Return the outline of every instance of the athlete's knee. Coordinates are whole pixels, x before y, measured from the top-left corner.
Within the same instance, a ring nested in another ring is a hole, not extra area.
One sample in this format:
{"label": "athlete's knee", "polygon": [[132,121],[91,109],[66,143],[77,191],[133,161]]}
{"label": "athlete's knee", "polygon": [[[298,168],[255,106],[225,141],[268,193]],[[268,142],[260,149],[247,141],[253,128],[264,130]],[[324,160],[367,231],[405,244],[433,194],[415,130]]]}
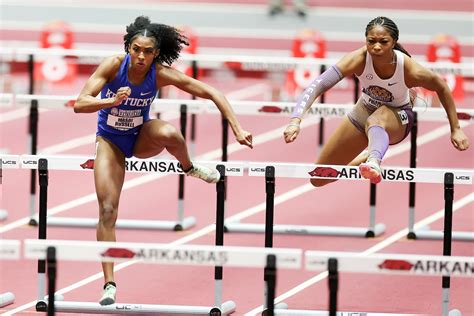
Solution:
{"label": "athlete's knee", "polygon": [[381,117],[377,116],[369,116],[365,124],[365,131],[367,132],[368,129],[373,126],[379,126],[383,128],[385,128],[385,122]]}
{"label": "athlete's knee", "polygon": [[159,137],[161,141],[167,142],[172,141],[184,141],[184,139],[180,132],[172,125],[171,124],[167,124],[163,126],[160,129]]}
{"label": "athlete's knee", "polygon": [[107,227],[108,228],[113,228],[115,225],[117,217],[117,205],[116,207],[113,203],[107,202],[101,202],[99,207],[100,211],[99,218],[99,223],[103,226]]}

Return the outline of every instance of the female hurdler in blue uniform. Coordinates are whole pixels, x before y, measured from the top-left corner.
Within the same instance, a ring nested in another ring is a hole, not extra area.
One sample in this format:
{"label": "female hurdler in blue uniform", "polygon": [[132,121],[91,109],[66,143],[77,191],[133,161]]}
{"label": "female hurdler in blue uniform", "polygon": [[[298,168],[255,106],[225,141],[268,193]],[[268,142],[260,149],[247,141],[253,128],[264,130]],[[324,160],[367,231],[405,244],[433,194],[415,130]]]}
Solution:
{"label": "female hurdler in blue uniform", "polygon": [[[172,85],[198,97],[212,100],[227,119],[238,142],[252,148],[252,135],[241,127],[233,112],[229,103],[222,93],[206,84],[189,77],[165,64],[171,65],[178,57],[183,45],[187,45],[186,38],[174,28],[166,25],[151,23],[147,17],[138,17],[127,29],[124,40],[126,54],[106,58],[87,81],[74,106],[75,113],[87,113],[98,112],[98,125],[96,141],[96,156],[94,166],[94,177],[99,206],[99,220],[97,228],[97,241],[115,241],[115,225],[117,218],[119,199],[125,175],[125,157],[149,158],[157,155],[165,149],[181,163],[183,170],[187,175],[199,178],[209,183],[216,183],[221,175],[215,170],[193,164],[190,159],[184,138],[174,126],[160,119],[150,119],[149,114],[150,106],[159,88],[168,85]],[[100,304],[107,305],[115,303],[116,289],[113,273],[113,263],[102,263],[105,285]],[[95,98],[101,91],[101,99]]]}
{"label": "female hurdler in blue uniform", "polygon": [[[373,183],[379,183],[382,178],[381,162],[389,145],[401,142],[410,132],[414,117],[409,92],[411,87],[422,87],[437,93],[446,112],[451,130],[451,142],[455,148],[461,151],[468,149],[469,140],[460,127],[453,98],[445,81],[434,73],[415,62],[404,48],[398,43],[399,33],[398,27],[390,18],[378,17],[369,22],[366,28],[366,45],[348,54],[337,63],[319,76],[299,97],[289,125],[284,132],[284,138],[287,143],[294,142],[300,131],[300,123],[304,114],[318,97],[345,77],[355,74],[359,78],[362,88],[362,96],[352,110],[323,147],[316,163],[326,165],[347,165],[358,166],[362,177],[369,179]],[[311,183],[316,186],[321,186],[335,180],[311,179]],[[368,153],[361,152],[368,146]]]}

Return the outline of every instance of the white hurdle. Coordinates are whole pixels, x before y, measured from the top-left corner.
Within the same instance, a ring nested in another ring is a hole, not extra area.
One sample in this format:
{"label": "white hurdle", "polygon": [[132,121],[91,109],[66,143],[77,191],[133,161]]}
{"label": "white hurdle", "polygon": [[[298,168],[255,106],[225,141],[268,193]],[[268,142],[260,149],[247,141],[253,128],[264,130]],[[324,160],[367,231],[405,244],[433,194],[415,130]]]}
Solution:
{"label": "white hurdle", "polygon": [[[274,249],[264,249],[257,247],[243,247],[187,245],[172,246],[165,244],[99,242],[56,240],[25,240],[24,254],[27,259],[48,260],[47,253],[51,253],[50,249],[54,247],[57,260],[122,262],[131,260],[149,263],[206,266],[218,266],[254,268],[264,268],[268,255],[274,255],[278,264],[278,268],[291,269],[300,269],[302,265],[302,250],[286,248]],[[236,305],[233,301],[227,301],[218,305],[216,299],[216,305],[212,306],[157,305],[145,304],[116,303],[109,306],[102,306],[97,303],[89,302],[53,302],[56,311],[67,312],[97,313],[134,314],[185,315],[227,315],[235,311]],[[51,292],[48,297],[54,297]]]}
{"label": "white hurdle", "polygon": [[470,277],[474,277],[474,258],[466,256],[449,256],[398,254],[379,253],[362,256],[360,253],[346,252],[305,251],[305,269],[309,271],[319,271],[328,269],[328,258],[336,258],[338,263],[337,267],[339,272],[369,273],[390,274],[416,276],[443,276]]}
{"label": "white hurdle", "polygon": [[[267,177],[268,167],[274,167],[273,178],[298,178],[309,179],[316,178],[325,179],[358,180],[368,181],[362,178],[357,167],[343,166],[334,166],[324,165],[263,162],[254,163],[250,162],[248,166],[249,170],[249,176]],[[418,168],[414,169],[398,167],[384,167],[382,175],[384,181],[395,182],[444,183],[444,174],[447,172],[454,172],[454,184],[472,184],[472,180],[474,175],[474,171],[461,169],[454,170],[447,170],[431,168]],[[375,211],[370,211],[369,228],[359,227],[321,226],[299,225],[283,225],[270,223],[274,229],[272,233],[287,234],[315,235],[346,236],[354,236],[365,237],[368,231],[372,231],[376,237],[385,231],[385,225],[382,223],[375,223]],[[228,222],[226,228],[228,232],[247,232],[265,233],[266,227],[264,224]]]}
{"label": "white hurdle", "polygon": [[[38,169],[40,159],[46,159],[48,162],[48,170],[88,171],[93,170],[94,158],[89,156],[59,156],[37,155],[21,155],[19,159],[22,168],[31,169]],[[126,172],[151,173],[159,173],[164,175],[171,174],[184,174],[179,164],[176,160],[151,159],[144,159],[130,158],[126,160]],[[118,228],[128,229],[175,230],[177,225],[185,229],[194,225],[196,221],[195,217],[185,217],[180,211],[177,221],[149,220],[118,219],[116,224]],[[64,218],[52,216],[48,216],[48,225],[53,226],[82,227],[96,227],[98,220],[97,218]],[[244,167],[241,163],[225,163],[227,176],[242,176]],[[210,161],[198,161],[197,163],[210,167],[215,168],[218,163]]]}
{"label": "white hurdle", "polygon": [[[18,260],[20,257],[20,241],[16,240],[8,240],[0,239],[0,261],[7,260]],[[0,293],[0,308],[13,304],[15,300],[15,295],[11,292]]]}

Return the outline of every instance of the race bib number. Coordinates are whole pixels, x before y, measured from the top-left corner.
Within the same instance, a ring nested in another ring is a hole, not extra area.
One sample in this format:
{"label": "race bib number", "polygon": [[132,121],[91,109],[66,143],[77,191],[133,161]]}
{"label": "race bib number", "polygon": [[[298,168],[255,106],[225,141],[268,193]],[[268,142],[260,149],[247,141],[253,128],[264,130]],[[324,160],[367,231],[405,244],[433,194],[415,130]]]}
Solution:
{"label": "race bib number", "polygon": [[143,118],[142,116],[136,117],[122,117],[109,114],[107,120],[107,125],[119,130],[125,131],[143,124]]}
{"label": "race bib number", "polygon": [[403,126],[404,125],[405,125],[409,123],[408,115],[407,114],[405,110],[401,110],[399,111],[398,112],[398,113],[400,120]]}

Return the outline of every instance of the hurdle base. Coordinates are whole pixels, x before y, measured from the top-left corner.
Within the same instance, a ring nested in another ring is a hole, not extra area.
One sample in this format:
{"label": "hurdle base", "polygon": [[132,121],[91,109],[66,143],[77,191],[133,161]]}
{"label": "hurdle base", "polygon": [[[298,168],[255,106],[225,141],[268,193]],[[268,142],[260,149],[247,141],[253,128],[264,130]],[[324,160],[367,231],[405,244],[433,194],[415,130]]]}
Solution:
{"label": "hurdle base", "polygon": [[[424,227],[420,229],[412,232],[415,237],[416,238],[409,238],[412,239],[436,240],[443,240],[444,236],[444,232],[440,231],[430,230],[429,227]],[[454,231],[452,233],[452,240],[459,241],[474,241],[474,232]]]}
{"label": "hurdle base", "polygon": [[[168,315],[172,316],[187,315],[209,315],[213,316],[228,315],[234,312],[236,308],[236,304],[232,301],[227,301],[222,304],[220,308],[212,306],[195,306],[173,305],[134,304],[126,303],[119,303],[103,306],[95,302],[83,302],[61,301],[59,302],[55,302],[55,312],[72,313],[97,314],[129,314],[134,315],[147,314],[151,314],[163,316]],[[41,311],[47,311],[47,302],[41,302],[42,306],[46,305],[46,309]]]}
{"label": "hurdle base", "polygon": [[29,226],[36,226],[34,227],[38,226],[38,220],[34,218],[30,218],[29,222],[28,223]]}
{"label": "hurdle base", "polygon": [[15,300],[15,296],[13,293],[9,292],[5,292],[5,293],[0,294],[0,308],[13,304]]}
{"label": "hurdle base", "polygon": [[0,221],[3,221],[7,219],[8,217],[8,211],[4,210],[5,209],[0,209]]}
{"label": "hurdle base", "polygon": [[[274,305],[274,310],[279,309],[288,309],[288,304],[287,304],[283,302],[279,303]],[[268,309],[264,309],[266,310],[263,310],[262,315],[263,316],[265,316],[269,314]]]}
{"label": "hurdle base", "polygon": [[[165,230],[180,231],[188,229],[192,227],[196,224],[196,217],[187,217],[180,221],[163,221],[118,219],[116,223],[116,228],[123,229],[135,229],[158,230]],[[98,220],[94,218],[77,218],[55,217],[48,217],[47,222],[48,226],[72,227],[77,228],[96,228]]]}
{"label": "hurdle base", "polygon": [[[319,226],[297,225],[281,225],[275,224],[273,228],[273,233],[276,234],[312,235],[341,236],[370,237],[379,236],[385,232],[385,225],[379,222],[374,228],[352,227],[330,226]],[[227,232],[250,233],[265,233],[265,224],[242,223],[234,222],[225,224]]]}

